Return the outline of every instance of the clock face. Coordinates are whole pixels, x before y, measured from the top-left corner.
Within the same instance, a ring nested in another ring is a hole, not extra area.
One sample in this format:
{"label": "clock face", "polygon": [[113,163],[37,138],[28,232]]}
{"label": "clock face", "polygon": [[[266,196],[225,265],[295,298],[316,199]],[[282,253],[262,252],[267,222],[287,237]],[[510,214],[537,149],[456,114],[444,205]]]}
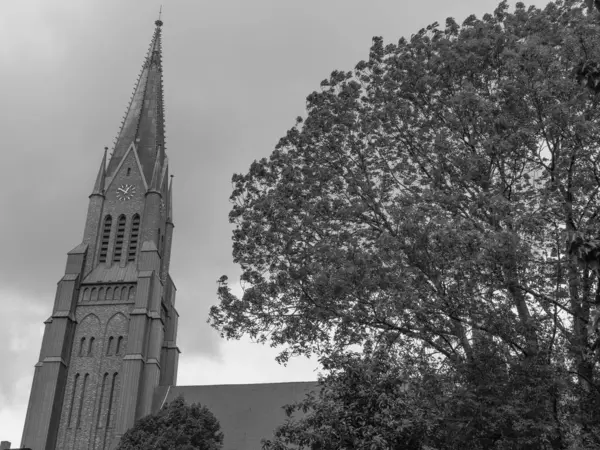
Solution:
{"label": "clock face", "polygon": [[121,201],[126,201],[132,198],[136,191],[136,189],[135,185],[125,184],[124,184],[117,188],[116,193],[117,199]]}

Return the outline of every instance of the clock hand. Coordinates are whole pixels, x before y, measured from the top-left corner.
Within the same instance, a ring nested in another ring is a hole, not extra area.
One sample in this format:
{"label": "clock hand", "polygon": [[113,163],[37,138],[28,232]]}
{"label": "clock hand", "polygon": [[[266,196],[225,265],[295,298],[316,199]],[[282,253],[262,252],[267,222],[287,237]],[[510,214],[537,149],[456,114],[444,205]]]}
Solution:
{"label": "clock hand", "polygon": [[121,188],[118,188],[117,191],[120,191],[124,194],[126,194],[126,191]]}

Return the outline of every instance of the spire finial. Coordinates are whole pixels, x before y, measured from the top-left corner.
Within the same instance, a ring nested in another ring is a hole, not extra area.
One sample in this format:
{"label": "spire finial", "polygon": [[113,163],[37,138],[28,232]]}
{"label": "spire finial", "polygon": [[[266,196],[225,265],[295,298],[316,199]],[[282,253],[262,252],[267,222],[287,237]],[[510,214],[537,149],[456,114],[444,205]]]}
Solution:
{"label": "spire finial", "polygon": [[162,6],[161,4],[159,11],[159,17],[157,21],[155,21],[155,25],[158,27],[162,26],[163,24],[162,19],[161,21],[162,10]]}

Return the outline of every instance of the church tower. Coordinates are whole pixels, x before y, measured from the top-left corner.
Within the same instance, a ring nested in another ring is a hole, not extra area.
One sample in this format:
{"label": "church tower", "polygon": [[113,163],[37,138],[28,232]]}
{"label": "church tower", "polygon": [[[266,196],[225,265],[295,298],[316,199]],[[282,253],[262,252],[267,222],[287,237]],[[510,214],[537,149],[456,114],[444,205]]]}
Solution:
{"label": "church tower", "polygon": [[162,21],[158,20],[146,58],[108,164],[106,149],[91,193],[82,242],[68,253],[65,274],[58,284],[52,315],[46,321],[39,361],[36,365],[21,446],[37,450],[113,450],[119,439],[135,420],[151,412],[154,393],[161,386],[175,385],[179,352],[176,342],[178,314],[175,308],[175,287],[169,274],[173,229],[172,187],[165,150],[161,48]]}

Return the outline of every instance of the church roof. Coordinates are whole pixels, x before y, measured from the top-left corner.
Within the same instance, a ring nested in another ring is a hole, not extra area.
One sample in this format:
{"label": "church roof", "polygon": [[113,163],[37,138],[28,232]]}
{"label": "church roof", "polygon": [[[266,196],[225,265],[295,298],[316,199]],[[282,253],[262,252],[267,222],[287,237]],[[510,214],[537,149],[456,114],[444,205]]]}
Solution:
{"label": "church roof", "polygon": [[165,154],[164,148],[165,140],[163,105],[162,61],[161,33],[162,21],[157,19],[155,29],[148,53],[144,62],[120,130],[108,168],[107,176],[113,176],[120,162],[131,144],[134,143],[141,163],[146,182],[150,184],[155,165],[162,166]]}
{"label": "church roof", "polygon": [[166,402],[170,402],[182,394],[187,404],[198,403],[207,407],[219,420],[224,437],[224,443],[223,450],[261,450],[261,438],[272,438],[274,429],[285,421],[286,417],[283,406],[302,400],[308,392],[317,390],[318,382],[290,382],[281,383],[192,386],[182,386],[160,387],[155,398],[154,411],[158,410]]}

